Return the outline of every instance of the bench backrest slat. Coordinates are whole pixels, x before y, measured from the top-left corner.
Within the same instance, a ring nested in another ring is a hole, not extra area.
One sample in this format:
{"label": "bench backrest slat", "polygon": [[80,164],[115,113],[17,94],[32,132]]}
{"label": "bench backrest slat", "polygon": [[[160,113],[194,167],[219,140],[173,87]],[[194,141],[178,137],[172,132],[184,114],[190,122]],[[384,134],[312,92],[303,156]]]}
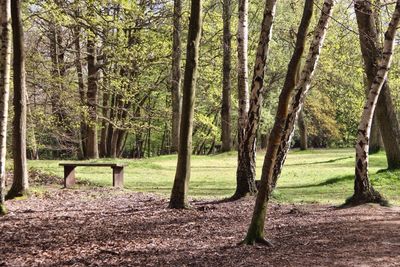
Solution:
{"label": "bench backrest slat", "polygon": [[75,166],[75,167],[79,166],[83,166],[92,167],[90,166],[97,167],[122,167],[126,166],[126,164],[118,163],[97,163],[81,162],[71,163],[73,162],[69,163],[59,163],[59,166]]}

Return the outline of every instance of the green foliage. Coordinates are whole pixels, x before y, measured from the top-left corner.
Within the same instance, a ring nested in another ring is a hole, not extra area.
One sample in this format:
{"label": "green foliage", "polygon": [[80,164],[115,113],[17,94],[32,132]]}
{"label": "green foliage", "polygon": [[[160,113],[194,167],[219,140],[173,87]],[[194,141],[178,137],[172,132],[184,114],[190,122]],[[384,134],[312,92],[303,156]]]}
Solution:
{"label": "green foliage", "polygon": [[[164,154],[169,152],[172,113],[171,104],[170,83],[173,1],[87,0],[83,1],[49,0],[31,1],[24,2],[25,14],[24,25],[26,30],[27,80],[29,95],[29,146],[32,150],[37,146],[42,156],[55,157],[77,157],[79,150],[80,126],[82,119],[90,124],[87,108],[80,98],[78,90],[77,71],[75,66],[76,56],[74,28],[80,27],[81,60],[85,85],[87,81],[87,58],[86,47],[88,38],[95,38],[100,71],[98,102],[98,125],[100,130],[111,125],[128,133],[123,155],[128,156],[142,143],[147,156]],[[310,143],[317,147],[348,147],[353,145],[365,97],[363,66],[353,8],[347,1],[341,0],[337,3],[312,85],[311,93],[307,98],[304,110]],[[206,0],[204,4],[203,32],[200,49],[199,74],[197,86],[193,143],[194,151],[207,151],[213,144],[220,144],[220,118],[222,83],[222,2]],[[265,96],[259,133],[268,134],[273,122],[278,95],[282,87],[291,55],[304,2],[300,1],[278,1],[276,15],[265,78]],[[264,1],[249,1],[249,80],[251,81],[262,16]],[[236,137],[237,107],[237,57],[236,48],[237,14],[237,1],[232,1],[231,31],[232,35],[232,135]],[[189,1],[183,1],[182,26],[182,75],[184,69],[189,9]],[[400,87],[400,57],[396,52],[389,77],[390,85],[394,88]],[[57,39],[59,62],[54,63],[51,39],[55,34],[61,38]],[[311,30],[318,19],[322,0],[315,2],[315,14]],[[400,108],[399,90],[392,90],[396,107]],[[382,12],[382,32],[388,20],[388,12]],[[64,119],[60,124],[58,114],[62,111]]]}

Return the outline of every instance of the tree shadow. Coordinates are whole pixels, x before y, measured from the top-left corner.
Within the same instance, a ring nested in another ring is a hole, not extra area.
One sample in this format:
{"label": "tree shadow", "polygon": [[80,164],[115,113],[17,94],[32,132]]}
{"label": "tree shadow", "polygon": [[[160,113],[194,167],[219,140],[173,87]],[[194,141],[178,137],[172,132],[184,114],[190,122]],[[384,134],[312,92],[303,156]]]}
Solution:
{"label": "tree shadow", "polygon": [[320,161],[307,163],[300,163],[290,164],[286,164],[286,166],[297,166],[308,165],[323,164],[328,163],[332,163],[343,160],[353,158],[353,156],[349,156],[345,157],[342,157],[329,160],[324,161]]}
{"label": "tree shadow", "polygon": [[346,181],[354,180],[354,175],[348,175],[344,176],[340,176],[331,178],[324,181],[320,183],[316,184],[310,184],[295,186],[278,186],[278,189],[287,189],[306,188],[319,187],[324,186],[331,185]]}

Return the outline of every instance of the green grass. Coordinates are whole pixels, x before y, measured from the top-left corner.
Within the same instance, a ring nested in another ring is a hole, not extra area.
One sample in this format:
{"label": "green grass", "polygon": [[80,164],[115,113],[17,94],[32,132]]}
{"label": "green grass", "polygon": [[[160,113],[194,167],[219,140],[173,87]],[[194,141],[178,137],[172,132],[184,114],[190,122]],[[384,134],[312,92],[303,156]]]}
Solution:
{"label": "green grass", "polygon": [[[326,203],[339,204],[352,194],[354,173],[354,151],[350,149],[332,149],[328,150],[311,150],[303,152],[295,151],[290,152],[281,177],[278,182],[278,187],[274,194],[275,199],[280,202],[289,203]],[[223,198],[231,195],[235,188],[235,177],[237,156],[236,151],[212,156],[192,156],[192,170],[189,193],[191,197],[202,198]],[[124,184],[126,189],[145,192],[152,192],[169,195],[174,178],[176,163],[176,156],[171,155],[147,159],[137,160],[126,159],[118,160],[101,159],[97,162],[115,162],[126,163]],[[388,198],[392,204],[400,204],[400,171],[392,172],[376,172],[386,168],[386,161],[384,152],[370,156],[370,169],[371,179],[375,187]],[[103,167],[77,167],[76,171],[77,179],[98,186],[112,186],[111,169]],[[30,161],[29,166],[60,176],[63,176],[63,168],[58,166],[59,161],[42,161]],[[257,162],[257,176],[260,177],[262,162],[264,157],[264,153],[258,153]]]}

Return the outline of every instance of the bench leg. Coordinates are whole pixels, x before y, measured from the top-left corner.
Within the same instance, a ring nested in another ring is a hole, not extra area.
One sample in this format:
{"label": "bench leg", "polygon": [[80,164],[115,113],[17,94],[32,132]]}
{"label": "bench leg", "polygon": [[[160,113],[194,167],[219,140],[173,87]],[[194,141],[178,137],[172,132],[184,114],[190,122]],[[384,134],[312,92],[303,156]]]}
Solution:
{"label": "bench leg", "polygon": [[67,188],[72,186],[76,183],[75,172],[75,167],[73,166],[64,166],[64,187]]}
{"label": "bench leg", "polygon": [[113,186],[119,188],[123,188],[123,177],[124,179],[123,167],[113,167]]}

